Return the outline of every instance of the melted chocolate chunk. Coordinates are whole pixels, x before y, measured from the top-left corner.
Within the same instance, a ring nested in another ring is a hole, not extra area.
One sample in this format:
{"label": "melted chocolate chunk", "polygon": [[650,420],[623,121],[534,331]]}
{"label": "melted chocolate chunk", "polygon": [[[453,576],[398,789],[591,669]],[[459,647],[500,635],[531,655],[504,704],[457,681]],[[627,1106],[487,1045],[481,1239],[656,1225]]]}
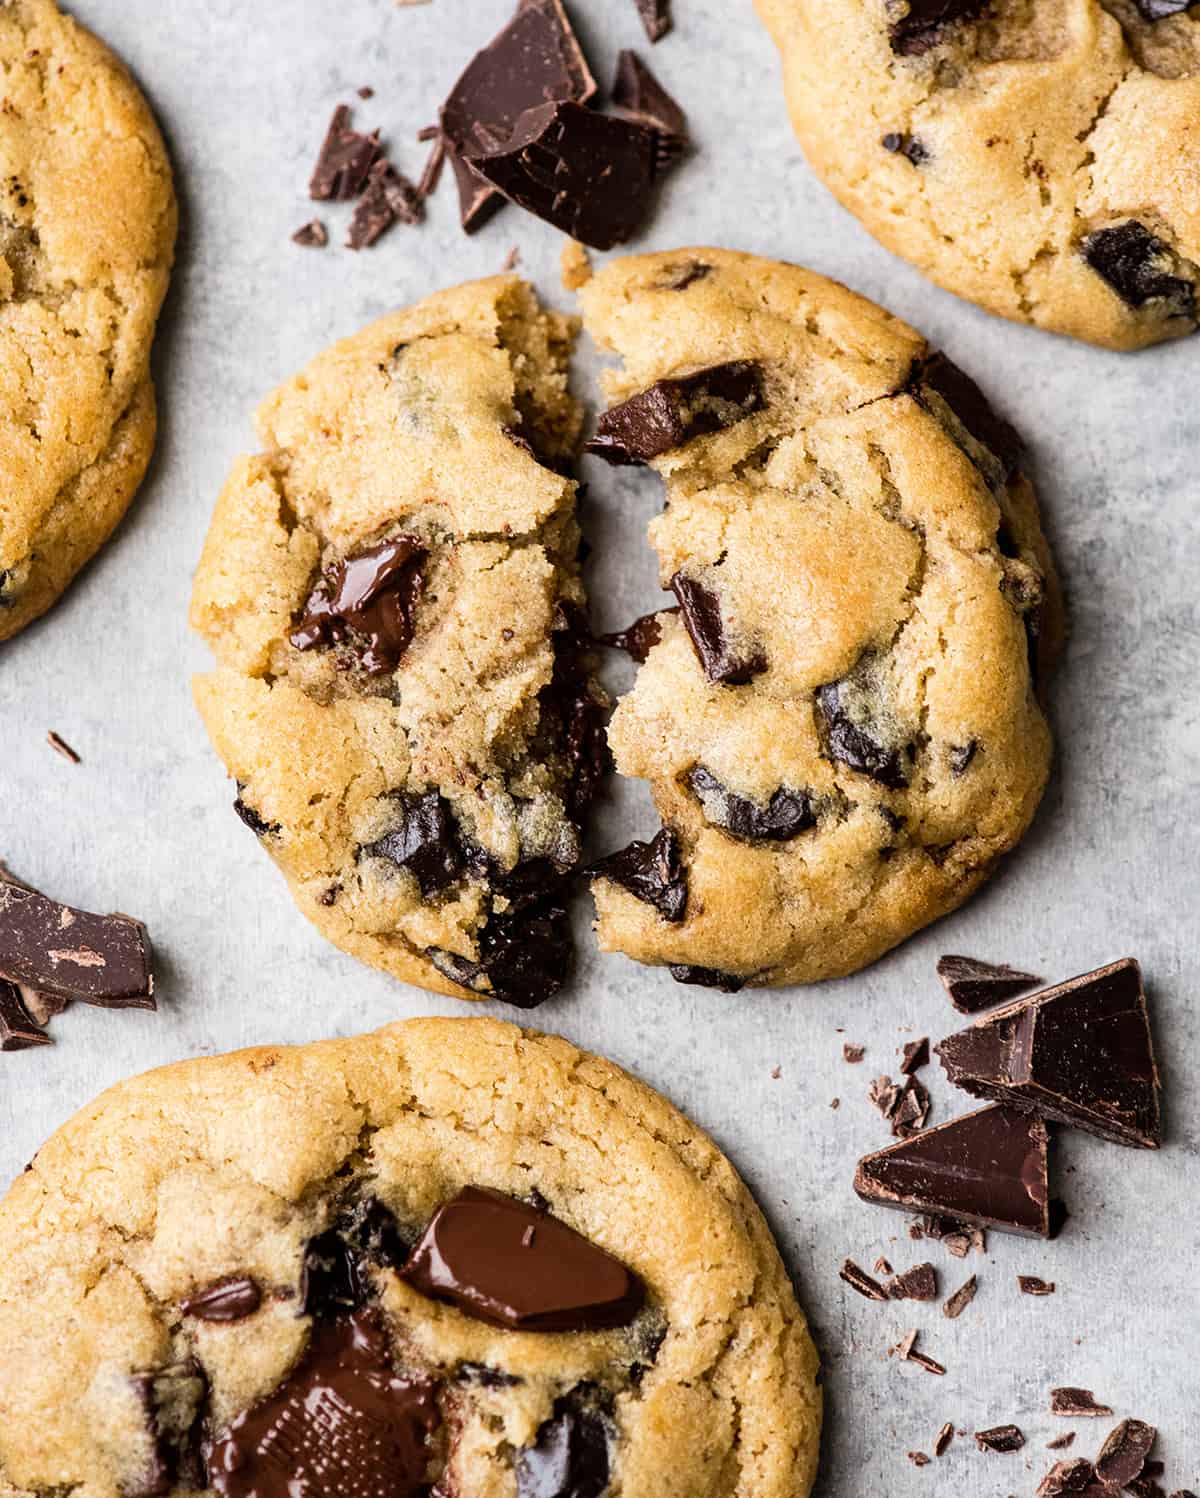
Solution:
{"label": "melted chocolate chunk", "polygon": [[372,165],[364,192],[354,211],[346,243],[348,248],[356,251],[371,246],[397,222],[415,226],[424,217],[423,200],[417,187],[384,158]]}
{"label": "melted chocolate chunk", "polygon": [[495,1326],[527,1331],[580,1331],[629,1325],[645,1301],[641,1282],[621,1262],[560,1221],[520,1201],[491,1190],[467,1187],[435,1213],[404,1267],[402,1277],[422,1294],[451,1303],[466,1313]]}
{"label": "melted chocolate chunk", "polygon": [[871,778],[890,789],[901,789],[908,786],[913,755],[912,744],[899,745],[885,740],[894,739],[894,730],[880,720],[876,703],[881,691],[874,681],[879,658],[869,651],[845,678],[816,688],[815,698],[827,754],[831,759]]}
{"label": "melted chocolate chunk", "polygon": [[703,804],[706,820],[728,832],[733,838],[750,843],[788,841],[815,826],[817,821],[811,796],[807,791],[782,788],[774,792],[765,805],[730,792],[705,766],[697,765],[687,775],[688,784]]}
{"label": "melted chocolate chunk", "polygon": [[599,1498],[608,1485],[610,1470],[607,1432],[603,1418],[569,1398],[556,1402],[554,1416],[539,1428],[535,1444],[520,1451],[516,1458],[517,1498]]}
{"label": "melted chocolate chunk", "polygon": [[142,923],[120,914],[103,916],[71,908],[17,883],[0,873],[0,979],[56,999],[73,1000],[109,1007],[155,1009],[148,937]]}
{"label": "melted chocolate chunk", "polygon": [[412,535],[404,535],[351,555],[327,568],[310,595],[289,641],[299,651],[352,639],[359,654],[361,665],[371,675],[395,669],[413,639],[415,611],[423,588],[422,566],[427,554],[421,543]]}
{"label": "melted chocolate chunk", "polygon": [[633,0],[648,38],[652,44],[658,41],[672,29],[671,0]]}
{"label": "melted chocolate chunk", "polygon": [[961,1012],[971,1014],[992,1007],[1041,983],[1040,978],[1005,965],[998,965],[959,955],[945,955],[937,962],[937,972],[955,1008]]}
{"label": "melted chocolate chunk", "polygon": [[386,1332],[377,1312],[359,1311],[352,1315],[316,1325],[304,1359],[271,1396],[237,1417],[213,1442],[208,1457],[208,1482],[222,1498],[416,1498],[428,1498],[434,1443],[441,1424],[436,1384],[429,1379],[399,1373],[393,1368]]}
{"label": "melted chocolate chunk", "polygon": [[957,22],[976,20],[985,9],[989,0],[908,0],[904,14],[892,22],[889,28],[889,39],[893,51],[899,55],[920,55],[939,43],[946,27]]}
{"label": "melted chocolate chunk", "polygon": [[362,1305],[368,1294],[368,1286],[358,1257],[338,1228],[334,1227],[310,1239],[305,1247],[301,1270],[299,1293],[299,1313],[320,1319],[341,1315]]}
{"label": "melted chocolate chunk", "polygon": [[1045,1123],[999,1104],[951,1121],[904,1140],[859,1161],[853,1187],[861,1199],[911,1212],[944,1213],[969,1222],[1033,1236],[1052,1237],[1048,1174],[1048,1136]]}
{"label": "melted chocolate chunk", "polygon": [[423,896],[429,896],[455,882],[462,872],[463,858],[458,839],[457,828],[449,803],[435,790],[420,796],[395,796],[400,818],[399,824],[379,839],[361,849],[362,854],[387,860],[411,873],[415,877]]}
{"label": "melted chocolate chunk", "polygon": [[510,134],[499,136],[476,129],[477,144],[466,151],[467,164],[519,206],[589,246],[605,251],[625,242],[641,227],[649,211],[653,186],[660,166],[660,132],[640,121],[600,114],[576,102],[550,102],[521,114]]}
{"label": "melted chocolate chunk", "polygon": [[684,624],[705,674],[710,681],[726,685],[743,685],[768,669],[768,661],[760,649],[752,648],[747,652],[739,650],[727,631],[719,594],[707,585],[678,571],[670,580],[670,586],[679,601]]}
{"label": "melted chocolate chunk", "polygon": [[671,964],[668,968],[673,979],[679,983],[716,989],[726,993],[735,993],[740,991],[748,980],[743,977],[692,964]]}
{"label": "melted chocolate chunk", "polygon": [[41,1026],[34,1021],[27,1011],[19,988],[6,980],[0,978],[0,1052],[21,1050],[36,1046],[53,1044],[51,1038]]}
{"label": "melted chocolate chunk", "polygon": [[626,49],[620,52],[611,96],[614,106],[678,142],[682,149],[688,138],[687,118],[682,108],[663,86],[651,70],[633,51]]}
{"label": "melted chocolate chunk", "polygon": [[269,822],[251,805],[243,799],[244,784],[238,781],[238,794],[233,804],[233,809],[241,821],[259,838],[278,834],[282,830],[279,823]]}
{"label": "melted chocolate chunk", "polygon": [[[908,388],[915,399],[935,416],[940,414],[938,401],[971,440],[991,454],[997,464],[999,477],[1006,482],[1019,467],[1024,444],[1013,426],[997,415],[976,383],[941,352],[935,352],[918,361],[910,376]],[[975,457],[968,446],[963,448],[971,458]]]}
{"label": "melted chocolate chunk", "polygon": [[1141,1476],[1157,1435],[1156,1428],[1136,1419],[1125,1419],[1107,1437],[1095,1462],[1096,1472],[1100,1479],[1114,1489],[1126,1488]]}
{"label": "melted chocolate chunk", "polygon": [[207,1381],[198,1363],[191,1360],[164,1369],[133,1375],[134,1390],[142,1408],[153,1448],[149,1466],[136,1485],[123,1489],[126,1498],[164,1498],[178,1487],[198,1491],[204,1486],[201,1450],[201,1422],[207,1395]]}
{"label": "melted chocolate chunk", "polygon": [[627,629],[598,637],[600,644],[626,651],[638,664],[645,663],[652,648],[660,642],[662,630],[660,614],[678,614],[679,608],[674,607],[645,615],[637,619]]}
{"label": "melted chocolate chunk", "polygon": [[739,423],[765,406],[761,368],[756,362],[739,360],[703,369],[690,375],[662,379],[601,414],[595,435],[584,449],[617,466],[641,465],[676,448],[695,437],[710,434]]}
{"label": "melted chocolate chunk", "polygon": [[1082,241],[1081,252],[1084,259],[1127,305],[1136,310],[1155,302],[1155,311],[1165,318],[1181,316],[1195,321],[1197,314],[1195,281],[1173,273],[1181,267],[1181,261],[1168,245],[1134,219],[1125,223],[1093,232]]}
{"label": "melted chocolate chunk", "polygon": [[929,159],[930,154],[926,146],[917,138],[906,133],[890,132],[881,137],[880,145],[890,153],[904,156],[913,166],[919,166]]}
{"label": "melted chocolate chunk", "polygon": [[1012,1424],[1008,1424],[981,1431],[975,1432],[975,1440],[980,1450],[1002,1453],[1013,1453],[1023,1448],[1025,1441],[1023,1434],[1018,1427]]}
{"label": "melted chocolate chunk", "polygon": [[205,1321],[223,1323],[241,1320],[257,1312],[262,1300],[262,1293],[256,1281],[248,1276],[217,1282],[180,1300],[180,1310],[184,1315]]}
{"label": "melted chocolate chunk", "polygon": [[541,693],[540,704],[557,746],[568,762],[571,776],[565,799],[568,814],[578,822],[599,791],[612,766],[605,728],[606,704],[596,696],[591,682],[590,633],[584,612],[570,602],[559,602],[553,636],[554,664],[551,684]]}
{"label": "melted chocolate chunk", "polygon": [[684,920],[688,896],[687,870],[681,861],[678,838],[672,829],[665,827],[649,842],[634,841],[624,849],[600,860],[589,871],[592,877],[607,878],[626,889],[638,899],[652,905],[666,921],[675,923]]}
{"label": "melted chocolate chunk", "polygon": [[975,1096],[995,1100],[1081,1128],[1117,1142],[1144,1148],[1157,1148],[1161,1142],[1160,1085],[1144,991],[1137,961],[1125,959],[1007,1006],[943,1041],[935,1048],[950,1081]]}
{"label": "melted chocolate chunk", "polygon": [[316,200],[348,201],[358,196],[365,186],[372,167],[382,156],[378,130],[366,136],[350,128],[351,110],[340,104],[335,110],[310,181],[310,197]]}

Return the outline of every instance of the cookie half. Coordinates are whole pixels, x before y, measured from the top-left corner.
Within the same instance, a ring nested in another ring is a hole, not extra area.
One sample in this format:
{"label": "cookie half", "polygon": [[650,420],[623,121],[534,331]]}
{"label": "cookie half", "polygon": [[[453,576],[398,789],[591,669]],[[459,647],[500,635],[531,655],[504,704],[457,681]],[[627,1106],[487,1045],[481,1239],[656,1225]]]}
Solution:
{"label": "cookie half", "polygon": [[638,632],[649,653],[608,729],[618,771],[648,781],[664,824],[660,834],[601,863],[594,884],[600,945],[718,988],[799,983],[854,972],[969,896],[1028,827],[1047,780],[1052,744],[1036,686],[1058,631],[1054,577],[1032,489],[1020,470],[1019,440],[967,376],[904,324],[838,285],[799,268],[718,250],[698,249],[614,261],[582,291],[587,329],[624,364],[605,378],[612,405],[589,448],[614,462],[648,463],[665,479],[667,506],[649,528],[671,604]]}
{"label": "cookie half", "polygon": [[4,71],[4,109],[0,113],[0,642],[9,638],[47,610],[114,530],[142,480],[153,448],[156,414],[149,359],[156,318],[167,287],[176,234],[176,206],[167,154],[146,102],[124,67],[102,43],[58,11],[52,0],[13,0],[0,8],[0,58]]}
{"label": "cookie half", "polygon": [[101,1498],[206,1490],[228,1498],[301,1492],[509,1498],[670,1492],[682,1498],[805,1498],[814,1475],[820,1420],[816,1354],[767,1226],[727,1159],[665,1100],[609,1063],[561,1041],[484,1020],[413,1020],[362,1038],[182,1062],[119,1085],[85,1109],[46,1144],[0,1206],[0,1490],[21,1498],[74,1487]]}
{"label": "cookie half", "polygon": [[541,310],[530,287],[511,276],[450,290],[382,320],[323,354],[262,404],[257,421],[263,452],[237,462],[217,506],[195,583],[191,620],[218,656],[219,669],[195,682],[195,697],[216,749],[238,784],[236,810],[284,873],[299,907],[329,939],[367,963],[435,991],[531,1006],[556,991],[571,956],[564,878],[579,862],[580,820],[605,766],[602,695],[590,679],[571,465],[581,417],[567,390],[569,320]]}
{"label": "cookie half", "polygon": [[758,9],[780,48],[791,116],[807,158],[829,188],[888,248],[914,263],[938,284],[998,314],[1115,349],[1132,349],[1195,331],[1200,307],[1200,11],[1173,0],[823,0],[757,0]]}

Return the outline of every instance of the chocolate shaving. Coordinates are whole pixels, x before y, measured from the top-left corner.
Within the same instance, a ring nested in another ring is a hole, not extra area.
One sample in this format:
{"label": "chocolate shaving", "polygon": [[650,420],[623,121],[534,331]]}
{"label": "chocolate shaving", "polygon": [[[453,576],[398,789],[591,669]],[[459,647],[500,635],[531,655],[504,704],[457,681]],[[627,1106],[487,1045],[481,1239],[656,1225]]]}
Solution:
{"label": "chocolate shaving", "polygon": [[977,1277],[972,1275],[967,1281],[948,1297],[943,1306],[943,1315],[951,1319],[957,1319],[973,1300],[977,1292],[978,1284]]}
{"label": "chocolate shaving", "polygon": [[877,1281],[869,1275],[850,1259],[846,1259],[839,1273],[839,1277],[866,1299],[882,1302],[889,1300],[889,1292]]}
{"label": "chocolate shaving", "polygon": [[1032,1296],[1047,1296],[1055,1293],[1056,1288],[1055,1284],[1034,1276],[1021,1275],[1017,1277],[1021,1293]]}
{"label": "chocolate shaving", "polygon": [[1068,1432],[1051,1440],[1046,1443],[1046,1449],[1055,1450],[1060,1450],[1067,1449],[1072,1446],[1076,1438],[1075,1432]]}
{"label": "chocolate shaving", "polygon": [[47,741],[53,749],[72,764],[77,765],[81,763],[81,757],[56,731],[50,730],[47,734]]}
{"label": "chocolate shaving", "polygon": [[1104,1417],[1113,1415],[1112,1407],[1097,1402],[1091,1390],[1075,1387],[1060,1387],[1050,1390],[1050,1413],[1054,1415],[1074,1418],[1079,1417]]}
{"label": "chocolate shaving", "polygon": [[411,643],[415,629],[415,613],[423,588],[422,566],[427,552],[415,536],[403,535],[351,555],[329,566],[309,596],[289,638],[295,648],[302,651],[321,645],[349,642],[354,645],[363,669],[369,674],[379,674],[395,669]]}
{"label": "chocolate shaving", "polygon": [[889,1350],[889,1355],[895,1355],[899,1360],[913,1362],[927,1372],[936,1376],[943,1376],[946,1371],[945,1367],[922,1352],[915,1350],[919,1331],[913,1329],[897,1345]]}
{"label": "chocolate shaving", "polygon": [[998,965],[959,955],[946,955],[937,962],[937,972],[955,1008],[964,1013],[976,1013],[1037,986],[1042,979],[1005,965]]}
{"label": "chocolate shaving", "polygon": [[1025,1439],[1020,1429],[1012,1423],[975,1432],[974,1438],[980,1450],[1001,1453],[1013,1453],[1023,1448]]}
{"label": "chocolate shaving", "polygon": [[310,180],[310,197],[319,201],[348,201],[356,198],[366,185],[369,173],[382,154],[378,130],[366,136],[350,128],[351,112],[346,105],[339,105],[335,110]]}

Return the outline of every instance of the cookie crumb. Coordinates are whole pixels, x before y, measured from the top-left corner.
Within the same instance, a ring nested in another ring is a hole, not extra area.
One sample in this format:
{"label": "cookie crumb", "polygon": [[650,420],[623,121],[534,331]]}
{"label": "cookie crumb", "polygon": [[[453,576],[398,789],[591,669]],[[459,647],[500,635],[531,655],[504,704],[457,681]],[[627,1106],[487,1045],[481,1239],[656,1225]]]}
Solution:
{"label": "cookie crumb", "polygon": [[72,764],[77,765],[81,763],[81,757],[56,731],[50,730],[47,734],[47,741],[53,749]]}
{"label": "cookie crumb", "polygon": [[591,261],[586,249],[581,243],[573,239],[568,239],[563,249],[560,259],[562,284],[565,290],[577,291],[591,280],[593,273]]}

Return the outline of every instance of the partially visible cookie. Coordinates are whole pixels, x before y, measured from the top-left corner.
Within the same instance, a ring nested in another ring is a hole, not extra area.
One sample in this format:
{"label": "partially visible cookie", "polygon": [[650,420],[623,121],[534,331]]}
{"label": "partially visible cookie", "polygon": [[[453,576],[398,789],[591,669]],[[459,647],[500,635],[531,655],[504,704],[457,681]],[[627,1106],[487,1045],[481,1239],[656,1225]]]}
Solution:
{"label": "partially visible cookie", "polygon": [[805,153],[828,187],[887,247],[911,261],[938,283],[996,313],[1115,349],[1132,349],[1195,331],[1200,308],[1200,11],[1177,0],[757,0],[758,9],[780,48],[791,115]]}
{"label": "partially visible cookie", "polygon": [[217,653],[219,669],[196,682],[196,699],[216,748],[239,787],[236,809],[286,876],[299,907],[328,938],[367,963],[435,991],[531,1006],[556,991],[571,957],[564,878],[579,860],[581,819],[605,765],[602,695],[590,679],[571,464],[581,416],[566,387],[570,321],[541,309],[530,287],[511,275],[463,286],[385,318],[325,353],[267,400],[257,415],[263,453],[238,461],[219,500],[195,583],[191,620]]}
{"label": "partially visible cookie", "polygon": [[0,113],[0,642],[11,637],[50,606],[116,527],[145,473],[155,438],[155,403],[149,361],[155,322],[167,286],[176,233],[176,208],[168,158],[147,104],[122,64],[97,39],[58,11],[52,0],[12,0],[0,8],[0,59],[4,74],[4,106]]}
{"label": "partially visible cookie", "polygon": [[972,893],[1028,827],[1046,782],[1052,749],[1035,676],[1056,635],[1054,579],[1033,492],[1020,470],[1019,440],[966,375],[896,319],[834,283],[795,267],[719,250],[700,249],[614,261],[581,292],[588,331],[625,363],[605,378],[613,402],[588,447],[613,462],[649,462],[667,481],[667,507],[649,528],[673,606],[636,632],[644,663],[608,730],[618,772],[648,780],[665,827],[655,838],[601,863],[594,884],[601,947],[670,968],[680,980],[727,988],[806,982],[855,971]]}
{"label": "partially visible cookie", "polygon": [[669,1103],[613,1065],[559,1040],[476,1019],[412,1021],[357,1039],[184,1061],[106,1092],[49,1140],[0,1206],[0,1493],[40,1498],[70,1490],[96,1498],[142,1498],[201,1490],[228,1498],[377,1498],[592,1498],[670,1494],[680,1498],[806,1498],[815,1472],[820,1421],[816,1355],[767,1225],[727,1159]]}

